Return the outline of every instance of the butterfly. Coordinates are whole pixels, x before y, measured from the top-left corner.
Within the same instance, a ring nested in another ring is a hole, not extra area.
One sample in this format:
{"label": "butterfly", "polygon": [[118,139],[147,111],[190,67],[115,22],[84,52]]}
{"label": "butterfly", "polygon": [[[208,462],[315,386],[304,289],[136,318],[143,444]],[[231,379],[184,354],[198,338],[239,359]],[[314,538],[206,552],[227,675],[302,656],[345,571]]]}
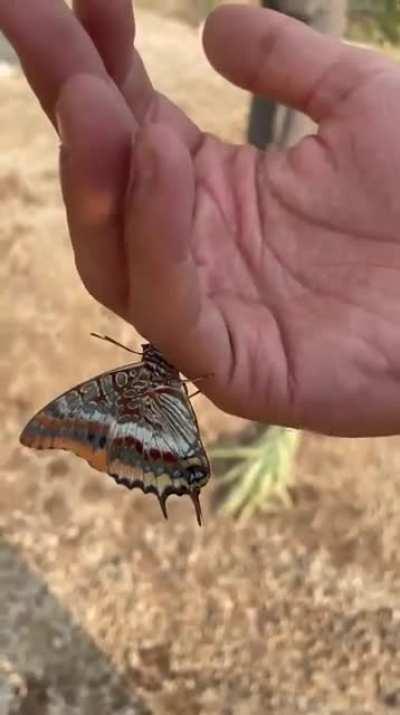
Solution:
{"label": "butterfly", "polygon": [[[92,467],[113,477],[116,482],[130,489],[138,487],[146,493],[154,493],[158,498],[164,517],[168,518],[165,501],[172,494],[190,496],[194,505],[197,521],[201,526],[202,517],[199,495],[210,476],[210,466],[201,438],[195,413],[191,404],[185,380],[181,379],[178,371],[166,361],[157,348],[149,343],[142,345],[141,361],[125,365],[98,375],[70,389],[46,405],[27,424],[19,437],[22,445],[38,449],[65,449],[86,460]],[[135,353],[110,337],[91,334]]]}

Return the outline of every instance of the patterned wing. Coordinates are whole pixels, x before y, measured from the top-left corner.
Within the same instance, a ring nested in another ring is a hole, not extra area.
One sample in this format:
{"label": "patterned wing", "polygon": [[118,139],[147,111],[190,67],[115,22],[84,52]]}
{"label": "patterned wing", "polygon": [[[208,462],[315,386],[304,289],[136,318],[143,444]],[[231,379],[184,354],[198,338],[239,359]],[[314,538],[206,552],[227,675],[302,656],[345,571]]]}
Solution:
{"label": "patterned wing", "polygon": [[201,511],[198,497],[201,489],[208,481],[210,474],[210,468],[206,453],[202,443],[196,417],[187,394],[186,386],[175,379],[170,385],[160,384],[146,390],[145,394],[137,395],[129,406],[129,410],[133,410],[141,416],[134,422],[121,420],[113,431],[108,454],[108,464],[109,472],[116,480],[129,488],[140,487],[145,493],[154,492],[159,499],[162,510],[166,517],[166,498],[172,494],[180,495],[187,494],[191,497],[195,506],[198,522],[201,523]]}
{"label": "patterned wing", "polygon": [[107,472],[107,449],[111,429],[118,418],[119,400],[127,381],[138,373],[141,367],[140,363],[127,366],[101,374],[67,391],[52,401],[35,415],[27,424],[21,434],[20,440],[23,445],[38,449],[65,449],[83,458],[96,469]]}
{"label": "patterned wing", "polygon": [[200,489],[209,480],[210,470],[208,460],[200,436],[196,417],[187,394],[186,386],[182,384],[176,371],[171,369],[167,376],[158,377],[142,362],[104,373],[66,392],[51,402],[34,416],[25,427],[20,438],[21,444],[38,449],[65,449],[84,459],[95,469],[110,474],[117,482],[130,488],[139,487],[146,493],[153,492],[158,496],[164,516],[166,516],[166,499],[171,494],[189,494],[195,506],[197,519],[201,524],[201,512],[199,500]]}

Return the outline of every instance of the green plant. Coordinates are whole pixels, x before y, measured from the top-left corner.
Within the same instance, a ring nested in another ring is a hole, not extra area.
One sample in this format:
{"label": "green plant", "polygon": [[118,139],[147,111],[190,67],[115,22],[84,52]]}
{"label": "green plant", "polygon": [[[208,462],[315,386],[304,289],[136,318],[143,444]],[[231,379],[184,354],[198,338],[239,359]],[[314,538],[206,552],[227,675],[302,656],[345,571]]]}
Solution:
{"label": "green plant", "polygon": [[359,39],[366,39],[377,42],[389,42],[395,44],[400,41],[400,4],[399,0],[350,0],[349,15],[350,20],[349,29],[350,36]]}
{"label": "green plant", "polygon": [[215,460],[233,461],[234,463],[220,478],[220,483],[227,491],[220,508],[224,513],[245,519],[251,517],[256,510],[270,508],[272,502],[277,500],[286,505],[291,505],[289,489],[293,479],[294,464],[301,437],[300,431],[275,426],[271,426],[259,436],[249,445],[217,447],[210,451],[211,458]]}

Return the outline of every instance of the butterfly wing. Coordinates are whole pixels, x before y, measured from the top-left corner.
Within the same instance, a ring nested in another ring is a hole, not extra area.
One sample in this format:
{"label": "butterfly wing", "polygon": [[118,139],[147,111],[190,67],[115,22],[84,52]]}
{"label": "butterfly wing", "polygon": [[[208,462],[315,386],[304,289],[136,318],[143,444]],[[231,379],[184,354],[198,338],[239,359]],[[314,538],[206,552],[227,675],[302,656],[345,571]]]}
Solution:
{"label": "butterfly wing", "polygon": [[108,457],[109,474],[129,488],[138,486],[146,492],[152,492],[157,495],[164,513],[166,499],[171,494],[197,496],[209,479],[210,469],[206,453],[202,443],[196,417],[187,394],[186,386],[175,380],[167,385],[157,385],[149,389],[140,398],[138,409],[141,418],[134,423],[121,421],[113,432]]}
{"label": "butterfly wing", "polygon": [[38,449],[65,449],[83,458],[92,466],[101,471],[107,471],[107,445],[111,428],[118,416],[118,399],[129,379],[140,367],[140,363],[129,365],[103,373],[70,389],[52,401],[36,414],[27,424],[21,434],[20,440],[23,445]]}
{"label": "butterfly wing", "polygon": [[110,474],[117,482],[130,488],[139,487],[146,493],[153,492],[159,499],[163,513],[166,517],[165,502],[170,494],[189,494],[194,502],[199,523],[201,516],[198,496],[201,488],[209,480],[210,472],[208,460],[202,444],[195,414],[187,394],[186,384],[182,384],[176,371],[171,371],[167,380],[153,380],[145,363],[137,363],[104,373],[62,394],[37,413],[27,424],[20,437],[21,444],[38,449],[65,449],[84,459],[95,469]]}

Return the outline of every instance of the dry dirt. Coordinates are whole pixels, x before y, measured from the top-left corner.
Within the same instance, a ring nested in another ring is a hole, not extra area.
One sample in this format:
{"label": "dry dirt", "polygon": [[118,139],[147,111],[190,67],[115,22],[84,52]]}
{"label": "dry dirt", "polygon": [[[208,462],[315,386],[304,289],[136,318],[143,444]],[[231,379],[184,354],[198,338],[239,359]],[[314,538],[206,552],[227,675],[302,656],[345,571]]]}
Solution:
{"label": "dry dirt", "polygon": [[[127,493],[71,455],[31,453],[18,445],[18,432],[34,410],[68,386],[124,359],[119,351],[91,340],[87,334],[93,329],[135,343],[130,330],[91,300],[81,287],[72,262],[57,181],[57,141],[32,98],[20,74],[0,78],[0,273],[2,289],[0,379],[1,386],[0,595],[0,715],[170,715],[360,715],[400,713],[400,462],[400,438],[355,441],[304,436],[299,459],[293,509],[259,515],[245,525],[217,515],[210,497],[205,505],[206,526],[198,530],[188,500],[171,500],[170,520],[165,524],[152,497]],[[179,102],[204,127],[236,142],[242,138],[248,99],[214,75],[202,57],[196,30],[140,12],[140,44],[156,84]],[[207,440],[242,427],[242,423],[223,415],[200,397],[197,411]]]}

